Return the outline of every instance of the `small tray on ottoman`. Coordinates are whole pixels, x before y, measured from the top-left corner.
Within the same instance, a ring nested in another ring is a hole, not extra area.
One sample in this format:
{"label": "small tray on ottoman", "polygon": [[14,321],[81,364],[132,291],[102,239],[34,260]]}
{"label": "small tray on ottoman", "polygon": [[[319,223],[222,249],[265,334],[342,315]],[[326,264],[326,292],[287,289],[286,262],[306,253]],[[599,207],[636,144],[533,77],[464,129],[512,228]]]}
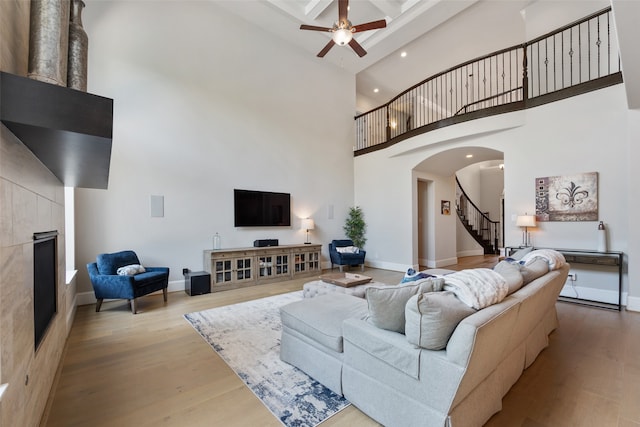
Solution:
{"label": "small tray on ottoman", "polygon": [[370,282],[373,278],[359,274],[345,273],[331,273],[329,274],[324,274],[319,276],[321,281],[344,287],[351,287],[363,284]]}

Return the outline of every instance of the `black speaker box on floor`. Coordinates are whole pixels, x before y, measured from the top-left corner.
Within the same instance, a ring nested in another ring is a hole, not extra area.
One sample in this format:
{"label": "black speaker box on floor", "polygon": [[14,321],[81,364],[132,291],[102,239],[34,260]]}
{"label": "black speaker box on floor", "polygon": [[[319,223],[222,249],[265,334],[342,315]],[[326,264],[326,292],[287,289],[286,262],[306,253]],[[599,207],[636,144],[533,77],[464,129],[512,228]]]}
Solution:
{"label": "black speaker box on floor", "polygon": [[184,275],[185,279],[185,292],[190,296],[206,294],[211,292],[210,283],[210,274],[204,271],[199,271],[197,272],[188,272]]}
{"label": "black speaker box on floor", "polygon": [[253,244],[254,247],[261,247],[276,246],[280,245],[278,239],[258,239],[260,240],[255,240]]}

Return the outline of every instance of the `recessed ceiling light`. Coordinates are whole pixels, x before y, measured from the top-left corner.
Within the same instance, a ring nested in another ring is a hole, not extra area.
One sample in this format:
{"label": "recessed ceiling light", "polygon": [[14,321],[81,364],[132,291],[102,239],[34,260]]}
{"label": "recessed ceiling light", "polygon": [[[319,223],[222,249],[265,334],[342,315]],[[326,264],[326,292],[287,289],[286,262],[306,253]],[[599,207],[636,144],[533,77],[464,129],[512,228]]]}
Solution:
{"label": "recessed ceiling light", "polygon": [[471,158],[474,156],[472,154],[468,154],[467,153],[466,158]]}
{"label": "recessed ceiling light", "polygon": [[379,89],[378,88],[374,88],[373,92],[376,93],[380,92],[379,91]]}
{"label": "recessed ceiling light", "polygon": [[406,51],[402,51],[404,52],[401,52],[400,56],[404,58],[405,57],[407,56],[407,52]]}

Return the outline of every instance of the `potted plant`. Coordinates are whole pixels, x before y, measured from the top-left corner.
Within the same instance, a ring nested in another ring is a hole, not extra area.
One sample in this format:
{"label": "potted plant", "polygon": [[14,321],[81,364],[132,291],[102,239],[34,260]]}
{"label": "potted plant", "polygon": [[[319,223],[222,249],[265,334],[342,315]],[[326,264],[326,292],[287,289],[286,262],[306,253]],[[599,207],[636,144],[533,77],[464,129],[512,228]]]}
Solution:
{"label": "potted plant", "polygon": [[348,208],[350,209],[343,228],[346,236],[353,241],[354,245],[359,248],[363,248],[366,241],[365,235],[366,225],[363,212],[361,208],[357,206]]}

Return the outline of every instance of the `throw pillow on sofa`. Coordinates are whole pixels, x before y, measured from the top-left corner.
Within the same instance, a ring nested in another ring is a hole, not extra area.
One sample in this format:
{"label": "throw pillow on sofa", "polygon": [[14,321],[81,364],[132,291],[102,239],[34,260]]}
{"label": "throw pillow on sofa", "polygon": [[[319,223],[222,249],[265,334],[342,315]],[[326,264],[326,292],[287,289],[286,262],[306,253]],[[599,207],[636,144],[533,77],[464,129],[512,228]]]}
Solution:
{"label": "throw pillow on sofa", "polygon": [[523,279],[523,275],[521,273],[521,265],[517,263],[513,263],[506,261],[501,261],[494,267],[494,271],[495,271],[503,276],[507,282],[508,287],[508,291],[507,295],[509,295],[522,287],[524,283]]}
{"label": "throw pillow on sofa", "polygon": [[526,255],[533,251],[533,247],[526,247],[518,250],[507,258],[508,259],[512,260],[519,261]]}
{"label": "throw pillow on sofa", "polygon": [[547,260],[543,258],[536,258],[531,260],[526,264],[520,266],[520,272],[523,277],[523,286],[538,278],[541,277],[549,272],[549,264]]}
{"label": "throw pillow on sofa", "polygon": [[477,311],[458,299],[452,291],[444,291],[443,292],[425,293],[415,295],[408,300],[405,309],[406,322],[405,327],[405,334],[408,342],[418,347],[433,350],[445,349],[449,339],[453,333],[459,322]]}
{"label": "throw pillow on sofa", "polygon": [[414,295],[425,292],[430,292],[436,290],[442,290],[444,280],[441,278],[427,278],[415,282],[394,286],[381,288],[373,287],[366,289],[366,298],[368,305],[369,312],[367,321],[379,328],[404,334],[405,324],[405,306],[408,300]]}

